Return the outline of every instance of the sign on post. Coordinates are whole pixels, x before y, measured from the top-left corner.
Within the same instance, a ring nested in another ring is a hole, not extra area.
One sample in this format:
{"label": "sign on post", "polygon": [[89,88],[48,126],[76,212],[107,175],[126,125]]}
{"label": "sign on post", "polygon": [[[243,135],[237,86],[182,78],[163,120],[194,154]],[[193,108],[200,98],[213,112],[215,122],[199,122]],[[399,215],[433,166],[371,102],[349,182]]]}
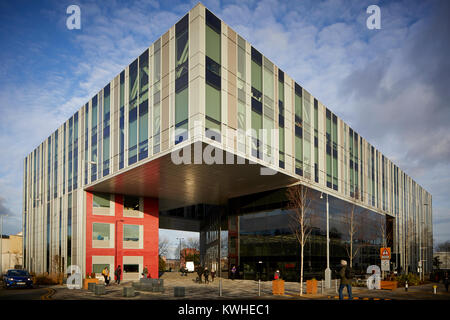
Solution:
{"label": "sign on post", "polygon": [[389,272],[390,270],[390,260],[384,259],[382,260],[381,261],[381,271],[385,271]]}
{"label": "sign on post", "polygon": [[390,260],[391,258],[391,248],[389,247],[385,247],[387,248],[381,248],[380,251],[380,259],[383,260]]}

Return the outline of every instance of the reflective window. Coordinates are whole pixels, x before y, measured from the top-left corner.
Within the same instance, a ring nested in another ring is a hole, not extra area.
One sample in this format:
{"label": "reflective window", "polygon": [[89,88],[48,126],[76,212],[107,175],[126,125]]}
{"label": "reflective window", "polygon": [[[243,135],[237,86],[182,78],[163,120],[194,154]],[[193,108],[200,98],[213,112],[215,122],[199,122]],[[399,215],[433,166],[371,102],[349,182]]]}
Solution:
{"label": "reflective window", "polygon": [[134,164],[137,160],[137,105],[138,83],[137,79],[138,69],[138,58],[129,66],[129,122],[128,145],[128,165]]}
{"label": "reflective window", "polygon": [[98,193],[94,193],[93,196],[93,207],[105,208],[109,208],[110,206],[110,195],[108,194]]}
{"label": "reflective window", "polygon": [[189,15],[186,15],[181,21],[176,24],[176,55],[175,93],[175,144],[187,140],[188,136],[188,120],[189,106],[188,83],[188,76],[189,38],[188,25]]}
{"label": "reflective window", "polygon": [[110,86],[109,84],[103,90],[104,94],[103,105],[103,176],[108,175],[110,170],[109,165],[110,167]]}
{"label": "reflective window", "polygon": [[93,240],[102,240],[109,241],[111,236],[110,233],[110,224],[104,223],[93,223]]}
{"label": "reflective window", "polygon": [[138,242],[139,240],[139,232],[140,226],[138,225],[132,225],[124,224],[123,227],[123,241],[129,241]]}
{"label": "reflective window", "polygon": [[124,210],[139,210],[139,197],[129,196],[125,195],[127,196],[124,196]]}

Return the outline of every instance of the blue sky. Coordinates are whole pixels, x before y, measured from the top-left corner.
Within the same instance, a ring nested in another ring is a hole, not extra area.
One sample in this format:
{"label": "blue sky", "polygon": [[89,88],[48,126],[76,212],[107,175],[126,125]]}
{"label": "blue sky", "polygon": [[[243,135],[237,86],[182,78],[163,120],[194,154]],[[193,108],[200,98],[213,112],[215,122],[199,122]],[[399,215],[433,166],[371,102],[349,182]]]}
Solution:
{"label": "blue sky", "polygon": [[[449,44],[447,38],[450,31],[448,15],[450,8],[449,1],[354,1],[332,0],[290,1],[274,0],[252,1],[217,1],[202,2],[210,9],[363,136],[433,195],[434,237],[437,242],[450,240],[450,125],[449,89],[450,85]],[[31,1],[0,1],[0,39],[2,46],[0,53],[0,168],[0,213],[10,214],[5,221],[5,233],[17,233],[21,227],[22,159],[190,9],[197,1]],[[66,25],[66,8],[73,3],[79,5],[81,10],[81,30],[67,30]],[[381,30],[369,30],[366,26],[366,7],[376,3],[381,9]],[[174,234],[167,232],[162,235],[174,240]]]}

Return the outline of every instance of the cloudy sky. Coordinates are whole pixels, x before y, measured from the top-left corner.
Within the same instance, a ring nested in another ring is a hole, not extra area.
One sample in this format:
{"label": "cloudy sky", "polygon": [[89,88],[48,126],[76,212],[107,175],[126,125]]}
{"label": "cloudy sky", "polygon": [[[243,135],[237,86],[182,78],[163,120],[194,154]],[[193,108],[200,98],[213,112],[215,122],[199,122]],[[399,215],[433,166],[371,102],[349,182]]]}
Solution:
{"label": "cloudy sky", "polygon": [[[202,2],[211,10],[322,102],[432,194],[435,242],[450,240],[450,81],[450,43],[447,38],[450,33],[450,1],[311,0],[211,1]],[[0,2],[0,40],[2,44],[0,71],[0,213],[9,215],[5,222],[5,233],[18,233],[21,227],[22,164],[24,157],[37,146],[116,75],[198,2],[194,1],[159,1],[153,0],[131,1],[39,1],[12,0]],[[81,8],[81,30],[68,30],[66,26],[66,7],[75,3]],[[366,8],[373,3],[381,7],[381,30],[368,30]],[[164,231],[164,236],[174,239],[176,234]],[[183,234],[188,239],[192,234]]]}

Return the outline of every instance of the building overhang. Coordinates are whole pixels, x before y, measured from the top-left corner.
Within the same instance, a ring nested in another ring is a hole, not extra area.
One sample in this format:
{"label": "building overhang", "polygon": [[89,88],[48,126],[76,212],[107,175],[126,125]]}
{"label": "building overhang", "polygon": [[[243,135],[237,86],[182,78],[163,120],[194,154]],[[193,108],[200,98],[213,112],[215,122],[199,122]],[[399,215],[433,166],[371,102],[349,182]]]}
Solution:
{"label": "building overhang", "polygon": [[[278,171],[271,175],[261,174],[261,169],[268,168],[261,163],[256,163],[235,155],[222,149],[214,147],[223,152],[224,164],[206,164],[203,160],[201,164],[194,164],[192,160],[191,164],[175,164],[170,152],[137,164],[85,186],[85,190],[91,192],[99,192],[159,198],[160,211],[167,210],[200,203],[217,205],[226,204],[227,200],[234,197],[281,188],[299,182],[296,178],[282,172]],[[226,164],[226,159],[234,158],[233,164]],[[210,145],[206,143],[196,142],[197,144],[201,143],[203,149]],[[191,147],[194,151],[194,142],[182,147]]]}

